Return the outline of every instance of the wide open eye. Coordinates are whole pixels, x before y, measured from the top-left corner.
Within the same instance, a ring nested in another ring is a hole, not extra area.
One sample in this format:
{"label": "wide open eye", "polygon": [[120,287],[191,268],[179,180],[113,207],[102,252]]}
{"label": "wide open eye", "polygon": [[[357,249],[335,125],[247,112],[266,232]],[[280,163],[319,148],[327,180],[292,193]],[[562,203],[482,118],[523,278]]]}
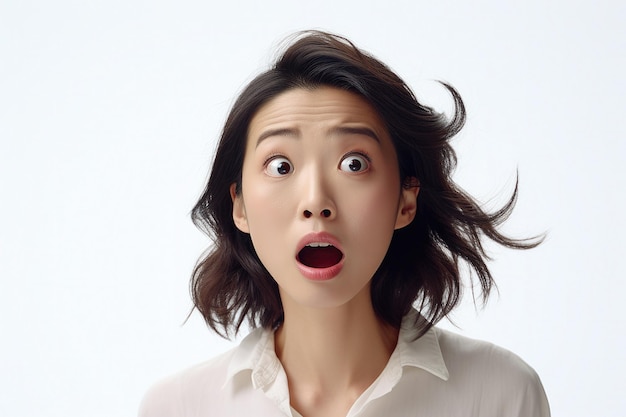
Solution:
{"label": "wide open eye", "polygon": [[340,169],[343,171],[356,173],[366,171],[369,167],[370,162],[368,158],[364,155],[358,154],[351,154],[343,158],[340,164]]}
{"label": "wide open eye", "polygon": [[292,172],[293,168],[291,162],[287,158],[281,157],[274,157],[266,164],[266,168],[265,170],[267,174],[273,177],[277,177],[284,176]]}

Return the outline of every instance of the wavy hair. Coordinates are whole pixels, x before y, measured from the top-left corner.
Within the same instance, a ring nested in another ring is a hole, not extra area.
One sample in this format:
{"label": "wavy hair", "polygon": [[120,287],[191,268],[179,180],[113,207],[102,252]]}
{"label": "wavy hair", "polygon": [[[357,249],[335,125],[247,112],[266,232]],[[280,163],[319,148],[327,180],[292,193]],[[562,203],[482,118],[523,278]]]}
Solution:
{"label": "wavy hair", "polygon": [[314,89],[321,86],[335,87],[358,94],[373,106],[384,121],[396,150],[403,187],[412,187],[411,178],[417,178],[420,186],[416,217],[408,226],[395,231],[387,253],[371,281],[371,297],[376,314],[389,324],[399,328],[403,316],[414,306],[420,310],[421,318],[417,325],[422,333],[451,312],[460,300],[462,289],[460,266],[465,263],[479,280],[483,301],[487,299],[495,283],[486,263],[488,257],[483,246],[484,237],[510,248],[525,249],[537,246],[542,238],[512,239],[499,232],[498,226],[509,217],[517,198],[517,184],[508,202],[493,214],[483,210],[477,202],[454,183],[451,177],[457,161],[449,140],[464,126],[466,114],[462,98],[452,86],[442,83],[452,96],[456,110],[450,118],[419,102],[407,84],[384,64],[343,37],[319,31],[307,31],[297,35],[278,58],[273,66],[253,79],[238,96],[226,120],[206,188],[192,211],[192,222],[212,238],[213,245],[200,259],[193,272],[190,285],[194,305],[211,328],[224,337],[237,332],[246,320],[253,327],[275,328],[282,322],[284,314],[277,284],[256,255],[249,235],[237,230],[232,218],[232,203],[229,191],[231,184],[237,184],[237,193],[241,192],[241,176],[248,129],[251,120],[260,107],[283,92],[297,88]]}

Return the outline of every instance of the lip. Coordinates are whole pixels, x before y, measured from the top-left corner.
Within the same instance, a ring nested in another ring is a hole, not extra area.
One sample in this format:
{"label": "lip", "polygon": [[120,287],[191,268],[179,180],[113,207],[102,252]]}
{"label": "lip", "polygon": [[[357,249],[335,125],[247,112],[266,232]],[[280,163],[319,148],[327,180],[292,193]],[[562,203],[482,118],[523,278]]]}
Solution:
{"label": "lip", "polygon": [[305,278],[315,281],[324,281],[332,279],[339,274],[343,267],[345,255],[342,258],[337,264],[324,268],[318,268],[310,267],[301,263],[298,259],[298,255],[303,248],[309,244],[317,242],[323,243],[327,243],[335,247],[343,253],[343,251],[338,239],[331,234],[326,232],[318,232],[316,233],[310,233],[304,236],[298,243],[295,255],[296,264],[299,271]]}

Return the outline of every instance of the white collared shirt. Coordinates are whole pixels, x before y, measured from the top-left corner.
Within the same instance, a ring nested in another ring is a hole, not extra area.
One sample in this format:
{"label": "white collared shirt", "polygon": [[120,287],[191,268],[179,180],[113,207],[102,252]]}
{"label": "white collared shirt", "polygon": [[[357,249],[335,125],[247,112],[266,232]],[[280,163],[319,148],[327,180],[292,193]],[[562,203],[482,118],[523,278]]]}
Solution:
{"label": "white collared shirt", "polygon": [[[418,339],[413,325],[417,312],[413,311],[404,318],[396,347],[383,371],[367,390],[356,400],[346,417],[405,417],[409,416],[424,417],[444,416],[450,417],[546,417],[550,415],[547,399],[537,373],[515,354],[489,343],[466,338],[438,328],[433,328]],[[245,338],[239,346],[215,358],[166,379],[152,387],[143,398],[139,413],[139,417],[216,417],[237,416],[274,417],[280,416],[301,417],[290,405],[286,374],[275,353],[273,332],[257,328]]]}

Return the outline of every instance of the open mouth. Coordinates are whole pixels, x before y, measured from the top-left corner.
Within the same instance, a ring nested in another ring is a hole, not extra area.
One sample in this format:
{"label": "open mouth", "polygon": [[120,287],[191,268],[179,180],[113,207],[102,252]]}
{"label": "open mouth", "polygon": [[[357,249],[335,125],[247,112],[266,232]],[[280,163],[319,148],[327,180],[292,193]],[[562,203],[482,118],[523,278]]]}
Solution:
{"label": "open mouth", "polygon": [[335,265],[339,263],[343,257],[343,253],[333,245],[326,243],[310,243],[303,248],[298,254],[297,258],[299,262],[306,266],[313,268],[327,268]]}

